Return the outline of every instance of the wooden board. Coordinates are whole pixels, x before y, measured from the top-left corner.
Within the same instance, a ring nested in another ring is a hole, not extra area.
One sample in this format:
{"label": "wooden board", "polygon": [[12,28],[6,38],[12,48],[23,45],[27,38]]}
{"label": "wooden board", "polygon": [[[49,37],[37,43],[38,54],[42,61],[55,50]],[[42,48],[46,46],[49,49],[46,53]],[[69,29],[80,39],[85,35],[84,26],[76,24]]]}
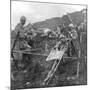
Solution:
{"label": "wooden board", "polygon": [[47,61],[56,60],[59,59],[60,61],[63,56],[67,48],[65,48],[59,51],[60,50],[51,50],[51,51],[46,60]]}

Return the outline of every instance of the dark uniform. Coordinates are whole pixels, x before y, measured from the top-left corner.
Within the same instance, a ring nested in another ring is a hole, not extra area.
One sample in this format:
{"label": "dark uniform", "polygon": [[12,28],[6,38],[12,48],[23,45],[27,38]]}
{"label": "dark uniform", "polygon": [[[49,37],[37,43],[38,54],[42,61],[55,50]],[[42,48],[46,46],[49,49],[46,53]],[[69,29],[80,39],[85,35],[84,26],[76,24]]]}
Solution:
{"label": "dark uniform", "polygon": [[69,42],[67,53],[67,54],[69,57],[72,56],[77,56],[78,54],[78,50],[80,49],[79,45],[78,36],[76,29],[73,24],[69,24],[71,25],[63,28],[62,28],[61,32],[68,38],[69,38],[73,39]]}
{"label": "dark uniform", "polygon": [[72,28],[70,32],[69,31],[70,37],[71,38],[72,38],[71,42],[69,44],[69,56],[78,56],[78,52],[80,48],[78,39],[78,35],[75,29],[76,28]]}

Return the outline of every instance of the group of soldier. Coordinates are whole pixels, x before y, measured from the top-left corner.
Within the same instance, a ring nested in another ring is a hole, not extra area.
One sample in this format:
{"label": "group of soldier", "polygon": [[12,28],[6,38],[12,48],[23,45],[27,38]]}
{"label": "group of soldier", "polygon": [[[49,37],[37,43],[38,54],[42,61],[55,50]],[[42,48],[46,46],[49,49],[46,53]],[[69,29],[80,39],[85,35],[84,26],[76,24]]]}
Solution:
{"label": "group of soldier", "polygon": [[[20,65],[20,68],[24,66],[25,70],[28,63],[29,64],[31,60],[27,60],[30,59],[30,55],[18,53],[14,53],[13,55],[13,51],[16,49],[17,50],[21,50],[32,49],[33,47],[32,41],[31,39],[37,35],[34,29],[32,28],[34,27],[30,27],[29,30],[24,30],[26,29],[25,27],[26,17],[24,16],[23,15],[20,19],[20,23],[16,25],[15,29],[16,37],[13,44],[12,49],[12,53],[11,51],[12,57],[13,59],[20,60],[20,64],[21,63],[18,67],[17,65],[18,68]],[[73,24],[69,24],[67,27],[59,28],[61,27],[56,28],[58,29],[58,32],[57,33],[51,30],[47,30],[47,32],[43,33],[44,34],[40,36],[42,36],[47,35],[47,37],[49,36],[51,38],[53,37],[52,34],[60,40],[62,39],[61,38],[65,38],[66,39],[67,38],[71,38],[70,45],[68,45],[68,56],[72,56],[73,54],[77,54],[78,48],[79,48],[78,45],[79,47],[78,42],[78,35],[76,29],[76,28]],[[61,40],[65,40],[63,39]],[[23,61],[23,65],[22,63]],[[25,64],[26,62],[26,66]],[[29,43],[30,42],[32,43]]]}

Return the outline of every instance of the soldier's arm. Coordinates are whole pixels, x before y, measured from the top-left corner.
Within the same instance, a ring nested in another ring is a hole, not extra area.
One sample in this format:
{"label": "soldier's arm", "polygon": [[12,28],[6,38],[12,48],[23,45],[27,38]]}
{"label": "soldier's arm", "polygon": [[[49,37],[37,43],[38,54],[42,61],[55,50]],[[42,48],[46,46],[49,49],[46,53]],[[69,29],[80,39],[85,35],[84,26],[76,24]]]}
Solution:
{"label": "soldier's arm", "polygon": [[13,45],[11,49],[11,58],[14,62],[15,66],[17,69],[18,71],[18,66],[16,60],[14,58],[13,54],[13,50],[14,48],[19,35],[19,31],[18,31],[15,39]]}
{"label": "soldier's arm", "polygon": [[15,28],[16,33],[15,31],[16,35],[16,36],[11,50],[11,55],[13,58],[13,50],[14,48],[19,35],[19,28],[18,24]]}

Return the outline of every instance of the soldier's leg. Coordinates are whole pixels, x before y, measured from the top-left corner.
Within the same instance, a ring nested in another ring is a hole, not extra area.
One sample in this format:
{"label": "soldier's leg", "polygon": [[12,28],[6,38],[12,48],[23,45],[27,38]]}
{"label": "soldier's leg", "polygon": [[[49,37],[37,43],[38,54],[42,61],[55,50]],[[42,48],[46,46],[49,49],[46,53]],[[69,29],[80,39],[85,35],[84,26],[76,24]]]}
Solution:
{"label": "soldier's leg", "polygon": [[69,43],[67,51],[67,56],[70,57],[71,55],[70,53],[71,49],[70,51],[71,45],[70,43]]}
{"label": "soldier's leg", "polygon": [[73,46],[72,50],[72,54],[78,57],[80,48],[79,43],[77,40],[74,40],[72,43],[72,48]]}
{"label": "soldier's leg", "polygon": [[32,59],[32,55],[27,54],[23,54],[23,58],[22,62],[24,65],[23,69],[26,70],[27,68],[27,72],[31,67],[32,63],[31,57]]}

